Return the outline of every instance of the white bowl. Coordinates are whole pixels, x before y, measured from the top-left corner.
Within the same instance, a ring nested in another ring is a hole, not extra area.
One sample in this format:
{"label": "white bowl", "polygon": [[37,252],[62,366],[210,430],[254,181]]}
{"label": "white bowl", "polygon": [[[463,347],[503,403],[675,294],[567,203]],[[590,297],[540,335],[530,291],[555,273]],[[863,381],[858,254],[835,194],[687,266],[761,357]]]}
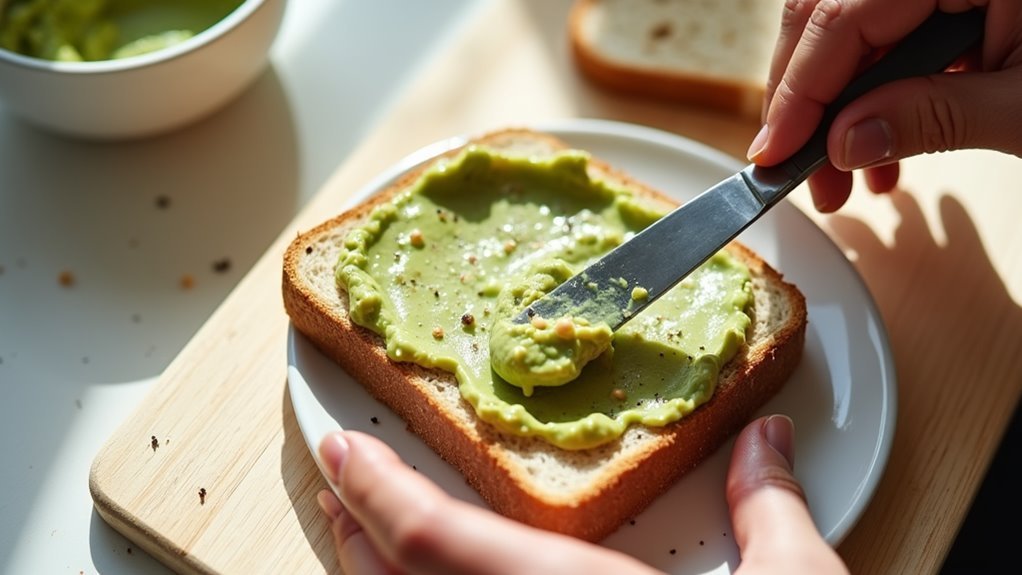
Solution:
{"label": "white bowl", "polygon": [[123,59],[85,62],[58,62],[29,57],[0,48],[0,98],[5,108],[42,127],[73,136],[108,140],[150,136],[181,127],[214,112],[240,94],[265,68],[269,50],[282,21],[286,0],[247,0],[222,20],[185,41],[158,51]]}

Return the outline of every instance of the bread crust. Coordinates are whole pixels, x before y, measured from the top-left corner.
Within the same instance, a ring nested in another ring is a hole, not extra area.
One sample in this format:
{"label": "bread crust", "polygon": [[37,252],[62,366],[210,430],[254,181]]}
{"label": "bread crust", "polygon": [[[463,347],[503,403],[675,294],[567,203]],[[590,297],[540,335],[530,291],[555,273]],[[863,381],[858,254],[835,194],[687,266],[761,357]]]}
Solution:
{"label": "bread crust", "polygon": [[[336,252],[346,231],[365,219],[374,208],[414,182],[428,166],[422,166],[362,204],[296,237],[285,252],[282,283],[283,303],[294,327],[406,422],[410,430],[459,471],[495,511],[528,524],[592,541],[601,540],[641,511],[683,475],[716,450],[781,388],[801,359],[807,312],[802,294],[748,248],[735,242],[728,249],[747,264],[753,276],[756,303],[749,341],[723,369],[717,389],[709,401],[684,418],[663,428],[631,427],[622,439],[590,450],[565,452],[540,439],[509,436],[476,418],[472,407],[459,396],[454,375],[388,359],[381,337],[349,321],[347,295],[333,280],[333,266],[329,267],[329,278],[322,278],[323,266],[311,271],[309,261],[336,263]],[[521,128],[490,133],[472,141],[499,148],[533,146],[551,151],[566,148],[565,144],[550,136]],[[555,489],[537,479],[527,462],[537,458],[565,466],[564,476],[583,476],[578,485]],[[601,176],[615,179],[648,197],[672,206],[675,202],[595,158],[589,163]],[[772,313],[770,306],[783,306],[784,320],[761,337],[754,332],[767,325],[759,313]]]}
{"label": "bread crust", "polygon": [[609,90],[625,94],[695,105],[752,118],[759,118],[765,93],[765,84],[699,73],[694,71],[681,71],[651,64],[643,65],[621,61],[609,57],[595,45],[585,31],[585,22],[596,8],[601,0],[576,0],[571,9],[568,21],[568,33],[571,52],[580,71],[592,82]]}

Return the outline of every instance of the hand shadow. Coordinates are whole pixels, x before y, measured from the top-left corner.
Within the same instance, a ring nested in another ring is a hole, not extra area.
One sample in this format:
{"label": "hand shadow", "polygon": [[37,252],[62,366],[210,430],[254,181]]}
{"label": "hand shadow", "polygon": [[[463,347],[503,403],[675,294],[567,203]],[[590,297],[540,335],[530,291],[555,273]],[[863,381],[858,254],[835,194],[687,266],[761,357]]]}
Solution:
{"label": "hand shadow", "polygon": [[[939,199],[939,214],[947,241],[941,242],[931,234],[917,198],[902,190],[889,197],[901,219],[890,246],[884,244],[862,220],[838,214],[827,220],[831,235],[844,249],[854,251],[853,261],[871,291],[886,325],[898,376],[898,422],[885,480],[881,483],[863,520],[875,525],[902,524],[904,508],[893,504],[900,488],[925,489],[924,501],[916,505],[915,525],[958,524],[964,516],[972,493],[963,493],[959,474],[948,478],[956,468],[971,467],[974,475],[983,471],[997,444],[991,441],[984,452],[977,451],[977,444],[990,428],[966,429],[956,425],[967,417],[984,417],[1007,423],[1022,389],[1022,355],[1017,347],[1022,339],[1022,308],[1015,302],[991,261],[974,224],[961,203],[949,194]],[[911,536],[904,528],[884,534],[904,540],[884,542],[888,545],[907,545]],[[845,558],[853,572],[870,560],[865,556]],[[962,503],[950,509],[935,502],[958,494]],[[875,538],[876,534],[853,529],[846,542],[862,537]],[[917,446],[934,441],[933,434],[939,434],[941,445],[918,451]],[[861,543],[848,546],[858,549],[871,548]],[[932,547],[918,552],[934,553]]]}

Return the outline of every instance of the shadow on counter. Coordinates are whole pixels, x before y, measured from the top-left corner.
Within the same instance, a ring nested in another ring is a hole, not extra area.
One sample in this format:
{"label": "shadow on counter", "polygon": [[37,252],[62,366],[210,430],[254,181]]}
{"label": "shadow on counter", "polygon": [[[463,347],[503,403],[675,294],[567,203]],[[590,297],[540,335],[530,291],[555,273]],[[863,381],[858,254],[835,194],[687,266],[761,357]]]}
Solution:
{"label": "shadow on counter", "polygon": [[[1012,297],[988,255],[978,231],[963,205],[950,194],[939,197],[939,216],[947,240],[939,241],[930,231],[916,195],[902,189],[889,198],[901,219],[890,246],[881,241],[865,222],[840,214],[829,217],[828,225],[835,240],[854,254],[853,261],[872,291],[885,322],[897,362],[899,393],[899,407],[899,420],[888,468],[893,480],[881,483],[866,515],[880,514],[879,524],[898,521],[891,516],[894,481],[901,485],[932,486],[934,476],[940,476],[942,468],[968,465],[953,458],[964,456],[981,457],[975,447],[978,437],[962,433],[950,434],[944,457],[931,461],[919,461],[909,467],[895,463],[912,460],[914,449],[929,425],[910,418],[940,419],[942,425],[955,425],[954,417],[968,409],[967,403],[982,403],[978,410],[1009,419],[1016,406],[1006,402],[992,406],[986,393],[934,394],[928,383],[936,378],[958,377],[964,385],[987,391],[1002,388],[997,397],[1019,396],[1022,359],[1016,347],[1022,339],[1022,310]],[[1014,565],[1011,545],[978,545],[979,540],[992,544],[1007,534],[999,521],[982,521],[989,513],[989,497],[995,497],[998,517],[1009,517],[1020,505],[1020,492],[1004,489],[1005,475],[988,474],[969,519],[965,522],[945,566],[945,573],[977,572]],[[998,341],[1011,342],[1004,351],[979,348],[973,335],[977,329],[998,331]],[[995,462],[990,472],[1018,476],[1018,466]],[[1015,443],[1002,445],[1002,453],[1018,450],[1018,432],[1008,429],[1006,438],[1016,437]],[[935,524],[948,518],[919,516],[919,523]],[[906,294],[918,285],[939,286],[913,295]],[[919,352],[919,340],[932,342],[928,352]],[[970,301],[969,305],[946,306],[945,301]],[[998,362],[982,361],[993,352],[999,355]],[[853,530],[848,539],[871,537]],[[853,573],[862,565],[850,564]]]}

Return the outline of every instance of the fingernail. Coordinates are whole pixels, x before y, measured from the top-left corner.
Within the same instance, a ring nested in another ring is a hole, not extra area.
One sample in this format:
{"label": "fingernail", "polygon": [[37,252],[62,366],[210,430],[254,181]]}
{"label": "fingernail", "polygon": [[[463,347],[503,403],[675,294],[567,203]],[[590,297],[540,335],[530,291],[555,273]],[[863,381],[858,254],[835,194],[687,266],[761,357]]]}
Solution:
{"label": "fingernail", "polygon": [[324,489],[319,492],[317,496],[317,502],[326,516],[332,521],[336,519],[339,516],[343,509],[341,503],[331,491]]}
{"label": "fingernail", "polygon": [[782,415],[772,415],[763,423],[763,432],[767,442],[787,460],[789,467],[793,468],[794,462],[794,426],[792,421],[789,417]]}
{"label": "fingernail", "polygon": [[322,440],[319,450],[320,457],[329,480],[333,483],[337,484],[341,469],[345,462],[348,451],[348,443],[340,433],[331,433]]}
{"label": "fingernail", "polygon": [[844,140],[844,153],[841,164],[838,168],[844,170],[850,170],[865,167],[891,157],[893,153],[893,143],[891,127],[887,121],[876,118],[871,118],[854,125],[846,132]]}
{"label": "fingernail", "polygon": [[768,125],[764,124],[752,142],[747,153],[747,156],[750,161],[754,161],[763,151],[766,147],[769,131]]}

